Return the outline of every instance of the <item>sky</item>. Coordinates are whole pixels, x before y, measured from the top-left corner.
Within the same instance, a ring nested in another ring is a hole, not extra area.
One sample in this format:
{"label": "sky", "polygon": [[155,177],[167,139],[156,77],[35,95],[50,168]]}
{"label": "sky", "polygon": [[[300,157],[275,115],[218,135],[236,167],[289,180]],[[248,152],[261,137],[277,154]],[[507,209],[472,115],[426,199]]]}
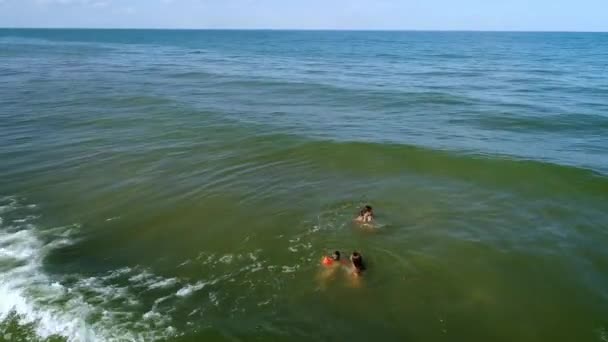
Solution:
{"label": "sky", "polygon": [[608,0],[74,0],[73,0],[0,0],[0,27],[53,27],[112,28],[207,28],[214,29],[231,28],[254,29],[358,29],[399,30],[470,30],[545,31],[608,31]]}

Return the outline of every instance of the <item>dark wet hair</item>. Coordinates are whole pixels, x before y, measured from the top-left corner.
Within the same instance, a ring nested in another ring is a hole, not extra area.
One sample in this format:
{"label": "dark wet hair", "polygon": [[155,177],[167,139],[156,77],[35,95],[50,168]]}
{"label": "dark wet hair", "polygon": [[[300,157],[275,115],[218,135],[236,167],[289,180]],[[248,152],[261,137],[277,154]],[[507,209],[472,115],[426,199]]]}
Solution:
{"label": "dark wet hair", "polygon": [[366,205],[365,207],[365,211],[367,212],[371,212],[373,209],[370,205]]}
{"label": "dark wet hair", "polygon": [[355,251],[354,251],[351,256],[351,261],[357,272],[360,272],[364,270],[365,268],[361,254]]}
{"label": "dark wet hair", "polygon": [[335,251],[332,256],[336,261],[340,260],[340,256],[341,256],[339,251]]}

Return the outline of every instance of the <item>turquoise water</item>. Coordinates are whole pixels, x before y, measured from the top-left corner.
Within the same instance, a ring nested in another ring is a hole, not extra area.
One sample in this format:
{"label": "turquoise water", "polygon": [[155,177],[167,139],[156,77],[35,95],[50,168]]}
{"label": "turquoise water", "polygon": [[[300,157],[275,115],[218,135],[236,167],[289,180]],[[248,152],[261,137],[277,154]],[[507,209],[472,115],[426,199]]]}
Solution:
{"label": "turquoise water", "polygon": [[[608,341],[608,128],[608,34],[562,33],[85,30],[1,30],[0,42],[0,318],[13,310],[36,323],[37,335],[60,334],[73,341],[371,340],[455,341]],[[335,249],[362,252],[369,269],[358,283],[342,271],[324,280],[319,258]],[[360,227],[351,221],[359,207],[369,202],[376,208],[376,228]]]}

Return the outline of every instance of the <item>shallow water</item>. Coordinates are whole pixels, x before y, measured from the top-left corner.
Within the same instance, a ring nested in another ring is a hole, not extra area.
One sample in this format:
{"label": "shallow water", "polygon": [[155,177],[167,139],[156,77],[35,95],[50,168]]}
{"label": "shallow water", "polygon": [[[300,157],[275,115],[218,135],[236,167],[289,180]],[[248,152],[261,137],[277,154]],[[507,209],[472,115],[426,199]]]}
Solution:
{"label": "shallow water", "polygon": [[[3,30],[0,38],[0,317],[13,308],[30,319],[39,319],[38,334],[60,333],[74,341],[155,340],[183,341],[218,340],[348,340],[473,341],[608,341],[608,71],[608,34],[511,33],[46,30]],[[334,250],[363,252],[369,269],[359,283],[342,273],[324,283],[318,280],[321,256]],[[359,207],[368,202],[376,208],[377,229],[366,229],[351,222]]]}

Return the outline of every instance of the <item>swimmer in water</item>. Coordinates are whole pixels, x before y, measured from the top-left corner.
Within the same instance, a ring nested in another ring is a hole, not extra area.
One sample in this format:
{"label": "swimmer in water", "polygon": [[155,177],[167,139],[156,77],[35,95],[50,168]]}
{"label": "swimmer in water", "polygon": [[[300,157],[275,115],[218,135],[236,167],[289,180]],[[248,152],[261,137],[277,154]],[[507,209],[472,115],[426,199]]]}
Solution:
{"label": "swimmer in water", "polygon": [[318,277],[320,284],[320,289],[323,290],[326,288],[327,282],[331,279],[335,277],[337,269],[341,268],[339,267],[343,262],[341,259],[341,255],[339,251],[335,251],[331,256],[323,256],[321,263],[324,267],[319,274]]}
{"label": "swimmer in water", "polygon": [[361,276],[363,271],[365,270],[365,264],[364,266],[362,255],[358,252],[355,251],[351,254],[350,259],[352,267],[352,271],[353,275],[357,276]]}
{"label": "swimmer in water", "polygon": [[340,258],[341,256],[339,251],[335,251],[331,256],[325,256],[322,261],[322,264],[329,267],[329,266],[336,265],[340,262]]}
{"label": "swimmer in water", "polygon": [[358,217],[357,217],[356,221],[366,223],[370,223],[373,221],[374,217],[373,209],[370,205],[366,205],[360,212]]}

